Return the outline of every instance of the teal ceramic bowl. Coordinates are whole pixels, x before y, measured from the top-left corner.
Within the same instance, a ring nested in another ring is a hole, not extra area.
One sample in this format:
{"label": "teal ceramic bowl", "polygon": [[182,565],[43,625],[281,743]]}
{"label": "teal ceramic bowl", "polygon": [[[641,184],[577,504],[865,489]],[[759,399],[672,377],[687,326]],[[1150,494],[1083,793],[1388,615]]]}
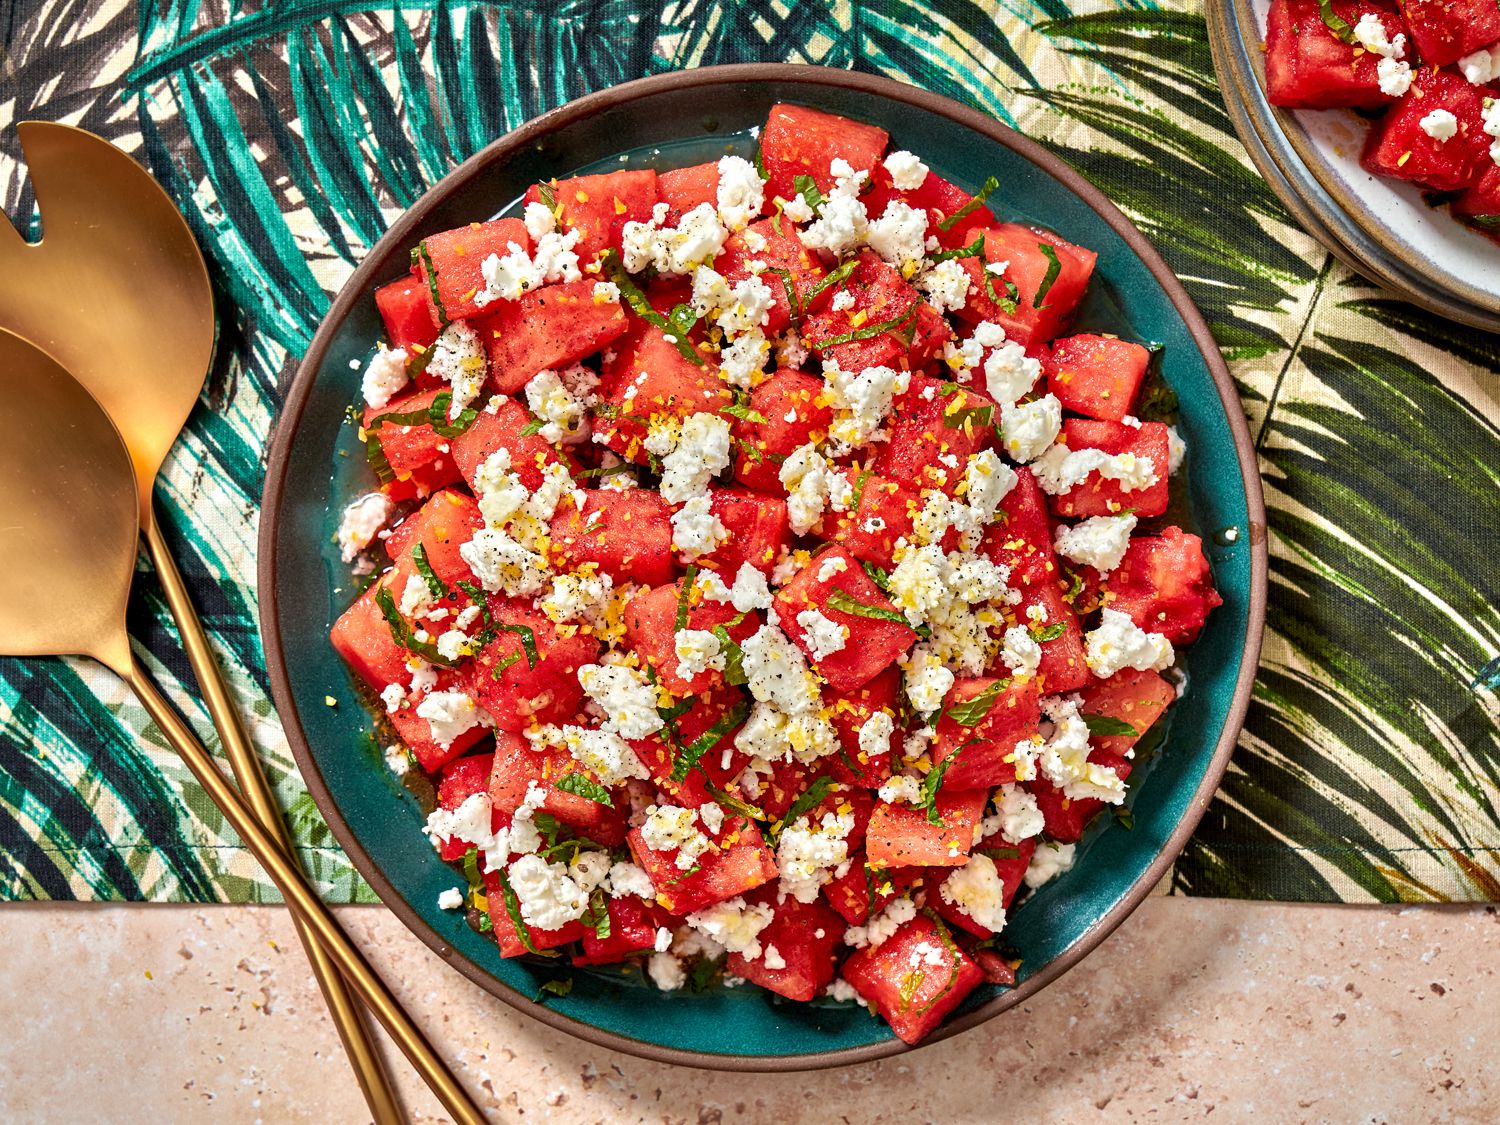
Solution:
{"label": "teal ceramic bowl", "polygon": [[[1156,752],[1132,777],[1133,829],[1111,820],[1090,835],[1076,867],[1015,908],[1005,937],[1023,959],[1016,988],[981,987],[928,1042],[940,1041],[1027,999],[1090,951],[1159,883],[1204,810],[1228,761],[1246,709],[1259,649],[1265,598],[1264,508],[1251,443],[1235,391],[1206,326],[1167,267],[1125,217],[1065,164],[987,116],[923,91],[867,75],[796,66],[731,66],[667,75],[628,84],[569,104],[504,137],[451,173],[396,223],[340,293],[293,382],[272,444],[260,538],[260,613],[274,697],[302,774],[337,838],[369,883],[414,932],[467,977],[519,1009],[590,1042],[657,1059],[730,1070],[792,1070],[854,1063],[907,1050],[882,1023],[853,1005],[787,1003],[755,988],[662,994],[636,976],[562,969],[500,958],[494,943],[436,904],[440,892],[460,882],[421,836],[422,812],[367,746],[370,723],[351,678],[327,641],[328,626],[352,598],[351,580],[332,542],[339,511],[349,498],[371,487],[344,411],[358,396],[359,377],[349,361],[367,358],[382,330],[371,291],[406,270],[408,248],[426,234],[510,210],[529,183],[548,177],[633,165],[676,166],[754,148],[752,133],[776,101],[796,102],[879,124],[943,175],[972,190],[993,173],[1003,186],[990,202],[1003,215],[1055,229],[1099,252],[1092,295],[1077,324],[1163,345],[1164,376],[1178,396],[1190,454],[1185,468],[1187,499],[1225,601],[1186,658],[1187,686]],[[568,996],[535,1003],[541,981],[566,973],[575,981]]]}

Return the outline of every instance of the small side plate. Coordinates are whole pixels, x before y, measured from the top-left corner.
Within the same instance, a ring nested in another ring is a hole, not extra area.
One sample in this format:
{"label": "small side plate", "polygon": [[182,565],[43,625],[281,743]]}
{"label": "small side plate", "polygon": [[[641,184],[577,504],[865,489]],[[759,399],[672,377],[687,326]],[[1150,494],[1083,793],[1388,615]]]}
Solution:
{"label": "small side plate", "polygon": [[1360,166],[1358,158],[1369,126],[1350,110],[1284,110],[1270,105],[1265,94],[1263,31],[1271,0],[1241,0],[1237,3],[1208,4],[1207,13],[1213,57],[1230,116],[1254,163],[1297,220],[1352,269],[1438,315],[1491,331],[1500,331],[1500,247],[1453,220],[1444,209],[1429,205],[1416,186],[1371,175]]}

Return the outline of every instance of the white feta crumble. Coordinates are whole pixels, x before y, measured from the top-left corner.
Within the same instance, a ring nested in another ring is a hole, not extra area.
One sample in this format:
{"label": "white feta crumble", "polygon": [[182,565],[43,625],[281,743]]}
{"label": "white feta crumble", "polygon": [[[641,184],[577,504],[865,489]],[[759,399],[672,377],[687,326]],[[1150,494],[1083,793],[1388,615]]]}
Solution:
{"label": "white feta crumble", "polygon": [[812,659],[820,662],[844,649],[848,634],[847,627],[833,621],[815,607],[797,613],[796,621],[804,629],[804,642]]}
{"label": "white feta crumble", "polygon": [[757,568],[747,563],[743,563],[736,575],[729,592],[731,603],[738,613],[747,613],[755,609],[770,609],[772,602],[772,597],[767,579],[764,573]]}
{"label": "white feta crumble", "polygon": [[605,880],[606,887],[612,897],[625,897],[634,896],[649,900],[655,897],[655,888],[648,874],[633,862],[619,861],[611,866]]}
{"label": "white feta crumble", "polygon": [[893,900],[881,914],[871,919],[865,925],[846,928],[843,942],[853,948],[878,947],[891,937],[904,924],[915,918],[917,910],[914,902],[905,897]]}
{"label": "white feta crumble", "polygon": [[605,728],[631,740],[645,738],[661,729],[663,722],[656,708],[656,691],[637,672],[623,665],[608,665],[586,664],[577,670],[578,681],[586,693],[605,713]]}
{"label": "white feta crumble", "polygon": [[575,760],[596,776],[603,785],[611,788],[619,785],[629,778],[649,779],[650,775],[632,748],[619,734],[608,730],[590,729],[569,725],[561,728],[561,740]]}
{"label": "white feta crumble", "polygon": [[913,191],[919,189],[926,180],[929,170],[923,161],[910,151],[898,150],[889,154],[883,162],[885,168],[890,175],[893,187],[901,191]]}
{"label": "white feta crumble", "polygon": [[576,883],[562,863],[550,862],[537,855],[523,855],[508,866],[507,876],[518,903],[521,917],[527,926],[543,930],[557,930],[582,916],[588,905],[588,894]]}
{"label": "white feta crumble", "polygon": [[395,506],[384,492],[373,492],[361,496],[343,509],[336,537],[342,562],[351,563],[365,550],[369,547],[389,519]]}
{"label": "white feta crumble", "polygon": [[806,904],[815,901],[821,887],[833,877],[834,869],[845,863],[849,854],[848,836],[854,826],[854,814],[826,812],[815,825],[808,816],[804,816],[784,829],[778,842],[776,856],[781,891]]}
{"label": "white feta crumble", "polygon": [[877,794],[880,800],[893,805],[903,803],[913,806],[920,806],[923,802],[922,785],[918,778],[905,775],[894,775],[880,786]]}
{"label": "white feta crumble", "polygon": [[1042,653],[1040,645],[1031,635],[1030,630],[1025,626],[1017,625],[1009,628],[1004,632],[1001,653],[1001,659],[1013,676],[1024,676],[1035,675],[1039,667]]}
{"label": "white feta crumble", "polygon": [[1089,761],[1090,743],[1087,722],[1080,716],[1077,703],[1069,699],[1055,698],[1044,703],[1042,710],[1054,727],[1052,733],[1040,750],[1037,760],[1041,773],[1069,799],[1096,798],[1111,804],[1121,804],[1125,794],[1124,782],[1113,769]]}
{"label": "white feta crumble", "polygon": [[538,608],[551,620],[557,623],[578,621],[599,629],[604,623],[613,594],[613,578],[603,572],[594,574],[558,574],[553,577],[550,591],[538,601]]}
{"label": "white feta crumble", "polygon": [[1139,491],[1155,485],[1158,480],[1155,466],[1151,459],[1128,453],[1112,455],[1093,448],[1074,450],[1059,442],[1054,444],[1032,463],[1031,468],[1041,488],[1050,495],[1065,493],[1085,482],[1091,473],[1098,472],[1102,478],[1117,481],[1123,491]]}
{"label": "white feta crumble", "polygon": [[685,679],[690,679],[706,671],[712,670],[723,671],[726,663],[726,657],[717,636],[712,631],[695,629],[681,629],[675,633],[675,654],[678,662],[677,674]]}
{"label": "white feta crumble", "polygon": [[463,907],[465,900],[464,892],[457,888],[447,888],[439,894],[437,904],[439,909],[447,911],[457,910]]}
{"label": "white feta crumble", "polygon": [[690,497],[671,517],[674,549],[691,558],[712,552],[730,536],[728,530],[711,508],[711,497],[705,492]]}
{"label": "white feta crumble", "polygon": [[999,820],[998,829],[1006,840],[1018,845],[1028,839],[1041,835],[1045,827],[1045,818],[1033,794],[1019,785],[1010,784],[1001,786],[995,797],[995,805]]}
{"label": "white feta crumble", "polygon": [[1379,14],[1372,12],[1365,12],[1357,22],[1353,30],[1354,37],[1362,47],[1374,54],[1387,58],[1399,59],[1405,57],[1406,35],[1398,34],[1393,41],[1388,36],[1387,29]]}
{"label": "white feta crumble", "polygon": [[924,259],[927,222],[926,210],[913,208],[902,200],[891,200],[880,217],[868,223],[866,237],[868,244],[885,261],[909,277],[919,268]]}
{"label": "white feta crumble", "polygon": [[548,206],[538,200],[526,203],[523,212],[523,222],[531,239],[535,242],[555,230],[555,216]]}
{"label": "white feta crumble", "polygon": [[1409,64],[1389,57],[1381,59],[1377,67],[1377,77],[1380,91],[1387,96],[1394,98],[1402,97],[1410,88],[1414,77]]}
{"label": "white feta crumble", "polygon": [[1073,526],[1058,526],[1054,541],[1057,552],[1071,561],[1094,567],[1102,574],[1108,574],[1119,566],[1129,545],[1130,537],[1137,524],[1137,517],[1132,514],[1116,516],[1098,516],[1085,519]]}
{"label": "white feta crumble", "polygon": [[735,897],[686,916],[688,925],[710,938],[729,952],[740,954],[751,960],[758,958],[763,951],[758,936],[772,921],[774,917],[772,907],[763,903],[747,904],[743,897]]}
{"label": "white feta crumble", "polygon": [[649,957],[647,964],[648,975],[657,988],[663,991],[673,991],[681,989],[686,984],[686,975],[681,963],[672,953],[665,951],[656,951]]}
{"label": "white feta crumble", "polygon": [[488,372],[488,361],[484,347],[474,330],[464,321],[454,321],[447,326],[434,342],[426,371],[429,376],[447,382],[451,389],[452,398],[448,413],[449,420],[454,419],[478,397]]}
{"label": "white feta crumble", "polygon": [[416,708],[416,715],[428,722],[433,740],[442,749],[447,750],[457,738],[477,726],[492,725],[493,720],[465,693],[457,691],[430,692]]}
{"label": "white feta crumble", "polygon": [[388,406],[393,396],[407,385],[408,379],[406,368],[408,354],[404,348],[387,348],[383,344],[365,369],[362,379],[362,393],[367,404],[374,409],[383,409]]}
{"label": "white feta crumble", "polygon": [[856,299],[854,293],[848,289],[839,289],[834,295],[830,302],[830,309],[835,312],[847,311],[855,307]]}
{"label": "white feta crumble", "polygon": [[683,215],[675,228],[660,228],[666,217],[667,205],[658,203],[649,223],[627,222],[622,229],[622,257],[627,272],[638,273],[653,267],[661,274],[689,274],[700,264],[711,261],[719,253],[729,235],[713,203],[704,202]]}
{"label": "white feta crumble", "polygon": [[[985,388],[990,396],[1003,407],[1015,402],[1030,392],[1041,374],[1040,360],[1027,356],[1022,346],[1014,342],[1002,339],[984,360]],[[976,340],[980,336],[976,328]]]}
{"label": "white feta crumble", "polygon": [[764,185],[753,163],[737,156],[727,155],[718,161],[719,180],[716,191],[716,206],[723,225],[731,230],[740,230],[761,212],[764,201]]}
{"label": "white feta crumble", "polygon": [[1055,844],[1050,842],[1036,848],[1023,879],[1027,886],[1034,889],[1040,887],[1054,878],[1070,870],[1074,863],[1076,844]]}
{"label": "white feta crumble", "polygon": [[1047,394],[1031,402],[1022,404],[1011,403],[1003,406],[1001,416],[1001,439],[1006,452],[1013,459],[1022,463],[1032,462],[1052,446],[1062,427],[1062,407],[1055,395]]}
{"label": "white feta crumble", "polygon": [[481,272],[485,285],[473,298],[476,307],[483,308],[497,300],[516,300],[530,290],[542,285],[542,274],[524,247],[514,241],[508,242],[506,255],[490,254],[481,262]]}
{"label": "white feta crumble", "polygon": [[580,280],[582,276],[575,247],[581,237],[581,231],[575,230],[548,233],[538,240],[532,255],[534,265],[542,283],[566,283]]}
{"label": "white feta crumble", "polygon": [[909,656],[901,665],[906,674],[906,688],[908,699],[915,710],[924,715],[930,715],[939,709],[955,681],[955,674],[944,665],[930,643],[923,643],[914,647]]}
{"label": "white feta crumble", "polygon": [[656,851],[680,850],[675,863],[680,870],[688,870],[698,858],[712,847],[711,841],[695,824],[697,816],[695,809],[669,805],[653,805],[648,808],[646,818],[641,827],[642,839],[646,846]]}
{"label": "white feta crumble", "polygon": [[1458,122],[1454,114],[1445,109],[1434,109],[1419,120],[1419,125],[1427,136],[1440,144],[1453,137],[1458,132]]}
{"label": "white feta crumble", "polygon": [[478,529],[468,542],[461,545],[458,551],[487,592],[503,592],[512,596],[532,597],[544,587],[550,570],[544,556],[530,550],[504,531],[493,527]]}
{"label": "white feta crumble", "polygon": [[1482,86],[1500,78],[1500,42],[1489,47],[1478,50],[1459,59],[1456,65],[1470,84]]}
{"label": "white feta crumble", "polygon": [[728,466],[731,460],[731,437],[729,423],[718,414],[694,413],[683,422],[672,450],[663,456],[660,495],[671,504],[681,504],[703,491],[711,480]]}
{"label": "white feta crumble", "polygon": [[1004,903],[1005,883],[990,857],[983,854],[971,856],[967,863],[957,869],[940,884],[940,894],[944,901],[964,911],[978,925],[996,933],[1004,929],[1006,914]]}
{"label": "white feta crumble", "polygon": [[751,389],[763,374],[771,352],[771,345],[763,333],[756,328],[739,335],[721,350],[719,357],[720,373],[730,385],[746,390]]}
{"label": "white feta crumble", "polygon": [[964,307],[973,288],[973,281],[957,259],[949,259],[938,263],[918,276],[915,284],[927,297],[930,303],[941,312],[952,312]]}
{"label": "white feta crumble", "polygon": [[1106,607],[1101,612],[1101,625],[1088,633],[1086,639],[1086,663],[1098,678],[1107,678],[1124,668],[1161,671],[1173,664],[1174,652],[1171,643],[1163,635],[1144,632],[1126,613]]}
{"label": "white feta crumble", "polygon": [[817,575],[817,580],[821,583],[828,583],[838,574],[848,570],[848,562],[844,556],[837,554],[830,554],[821,562]]}
{"label": "white feta crumble", "polygon": [[[825,504],[834,499],[834,510],[844,510],[852,496],[852,487],[837,469],[827,461],[811,442],[795,449],[783,463],[778,474],[779,480],[788,489],[788,510],[792,530],[799,535],[805,534],[817,525],[822,516]],[[845,497],[843,505],[836,502],[837,497]]]}
{"label": "white feta crumble", "polygon": [[787,964],[784,958],[773,944],[767,944],[764,949],[763,962],[766,968],[773,970],[785,969]]}
{"label": "white feta crumble", "polygon": [[1493,139],[1489,151],[1490,157],[1493,162],[1500,166],[1500,99],[1492,98],[1486,98],[1483,103],[1482,116],[1483,132]]}
{"label": "white feta crumble", "polygon": [[[809,249],[825,249],[838,257],[865,242],[869,232],[869,223],[865,205],[859,197],[859,191],[869,174],[864,171],[855,173],[850,168],[847,174],[833,173],[836,177],[833,189],[825,194],[817,216],[801,234],[801,240]],[[796,216],[805,213],[808,220],[814,216],[800,196],[786,206],[785,213],[796,222],[807,221]],[[834,161],[848,170],[847,162]]]}
{"label": "white feta crumble", "polygon": [[1179,470],[1184,460],[1187,449],[1186,444],[1175,425],[1169,425],[1167,428],[1169,448],[1169,476],[1175,475]]}
{"label": "white feta crumble", "polygon": [[829,400],[834,409],[834,416],[829,429],[829,438],[835,457],[875,440],[896,395],[904,393],[910,387],[910,371],[898,371],[886,366],[868,367],[857,373],[845,372],[834,363],[824,363],[824,374]]}
{"label": "white feta crumble", "polygon": [[453,810],[437,808],[427,818],[423,831],[436,848],[453,841],[483,849],[492,839],[492,802],[487,792],[473,793]]}
{"label": "white feta crumble", "polygon": [[599,383],[598,375],[585,366],[576,364],[562,372],[546,369],[537,373],[524,387],[529,410],[545,424],[538,432],[545,441],[576,444],[589,438],[588,409],[599,400],[594,392]]}

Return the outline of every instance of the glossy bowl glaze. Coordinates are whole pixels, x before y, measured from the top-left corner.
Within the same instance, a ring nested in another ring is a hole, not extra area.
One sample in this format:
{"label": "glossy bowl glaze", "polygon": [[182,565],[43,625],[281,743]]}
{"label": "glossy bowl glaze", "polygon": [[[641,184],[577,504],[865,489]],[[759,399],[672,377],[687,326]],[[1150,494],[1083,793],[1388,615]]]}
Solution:
{"label": "glossy bowl glaze", "polygon": [[1265,96],[1264,27],[1271,0],[1242,0],[1207,5],[1211,49],[1227,109],[1238,135],[1267,182],[1303,227],[1356,272],[1438,315],[1491,331],[1500,331],[1500,246],[1453,220],[1446,210],[1429,205],[1416,185],[1366,173],[1358,161],[1370,124],[1349,110],[1286,110],[1271,105]]}
{"label": "glossy bowl glaze", "polygon": [[[1266,568],[1264,511],[1254,455],[1237,395],[1209,332],[1175,277],[1125,217],[1065,164],[991,118],[924,91],[868,75],[800,66],[728,66],[659,76],[591,95],[544,115],[491,145],[437,184],[390,229],[336,299],[290,388],[273,440],[262,517],[259,568],[262,627],[274,698],[303,776],[335,834],[365,879],[410,928],[464,975],[521,1010],[585,1040],[651,1058],[724,1069],[785,1070],[842,1065],[908,1050],[882,1023],[854,1005],[785,1003],[756,988],[719,989],[700,994],[660,993],[635,974],[500,959],[495,944],[437,905],[438,893],[463,881],[432,852],[421,832],[422,812],[372,751],[358,691],[327,639],[328,626],[353,597],[352,583],[331,542],[341,505],[372,485],[344,411],[359,395],[359,376],[349,361],[367,358],[382,330],[371,295],[378,284],[406,272],[409,246],[427,234],[510,210],[530,183],[556,175],[651,164],[667,167],[754,149],[753,131],[776,101],[796,102],[879,124],[943,175],[973,190],[991,173],[1003,184],[990,201],[1000,215],[1048,226],[1100,253],[1095,279],[1077,324],[1163,345],[1163,373],[1181,402],[1180,427],[1189,444],[1185,490],[1225,601],[1184,661],[1189,683],[1156,753],[1132,778],[1133,830],[1111,820],[1088,836],[1076,867],[1016,907],[1005,937],[1023,959],[1017,987],[978,989],[928,1042],[937,1042],[1027,999],[1094,948],[1160,881],[1202,814],[1228,761],[1248,704],[1264,618]],[[569,995],[535,1003],[539,982],[563,974],[575,980]]]}

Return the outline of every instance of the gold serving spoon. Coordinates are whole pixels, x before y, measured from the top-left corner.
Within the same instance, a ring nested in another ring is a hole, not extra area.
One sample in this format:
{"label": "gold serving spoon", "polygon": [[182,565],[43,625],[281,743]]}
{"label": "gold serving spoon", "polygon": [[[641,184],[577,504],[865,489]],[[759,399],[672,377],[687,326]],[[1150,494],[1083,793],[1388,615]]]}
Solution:
{"label": "gold serving spoon", "polygon": [[[193,672],[242,792],[259,819],[292,853],[285,824],[206,634],[156,520],[151,500],[156,475],[199,395],[213,349],[215,325],[211,290],[205,263],[185,221],[156,182],[128,156],[92,133],[64,125],[28,121],[17,126],[42,216],[43,239],[27,244],[8,223],[0,223],[0,325],[28,338],[59,360],[102,403],[124,438],[136,471],[142,531]],[[299,935],[376,1124],[391,1125],[405,1120],[380,1055],[345,984],[299,922]]]}
{"label": "gold serving spoon", "polygon": [[283,894],[287,904],[391,1035],[455,1121],[479,1125],[485,1118],[340,927],[278,842],[224,777],[210,755],[134,659],[124,620],[137,554],[139,507],[130,455],[108,415],[84,387],[54,359],[15,334],[0,329],[0,368],[7,394],[0,410],[0,575],[0,655],[23,656],[82,654],[98,660],[129,684],[162,733]]}

